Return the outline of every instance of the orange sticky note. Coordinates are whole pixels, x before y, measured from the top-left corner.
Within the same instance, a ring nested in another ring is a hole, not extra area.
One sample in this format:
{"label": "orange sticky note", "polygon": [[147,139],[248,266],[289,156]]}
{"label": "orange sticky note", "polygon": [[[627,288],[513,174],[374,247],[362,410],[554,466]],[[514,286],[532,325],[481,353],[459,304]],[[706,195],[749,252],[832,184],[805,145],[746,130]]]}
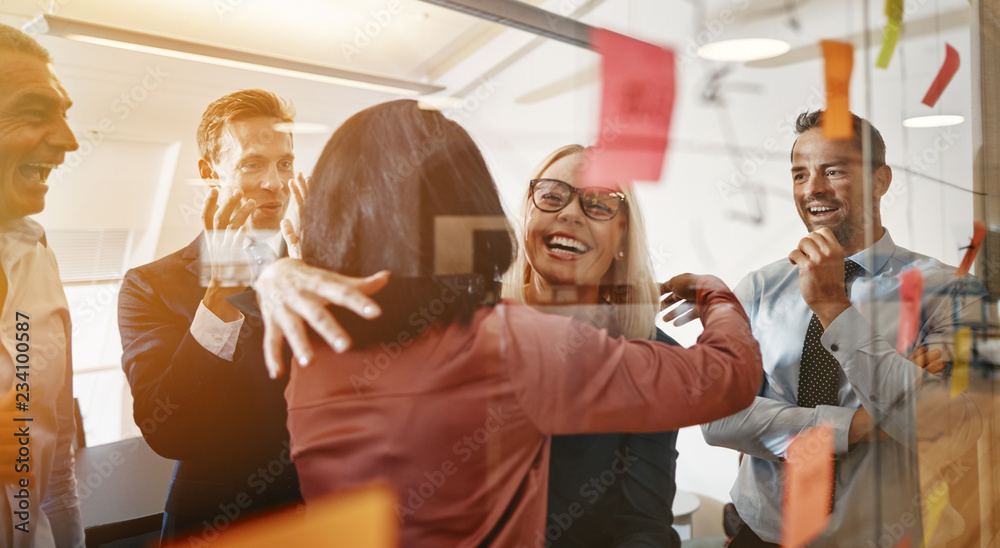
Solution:
{"label": "orange sticky note", "polygon": [[666,153],[676,90],[675,53],[670,50],[603,29],[595,29],[591,35],[591,43],[595,50],[602,55],[602,74],[603,84],[599,139],[595,147],[596,152],[584,168],[583,177],[587,185],[610,187],[619,182],[632,180],[655,181],[660,179]]}
{"label": "orange sticky note", "polygon": [[824,56],[827,99],[827,107],[823,117],[823,123],[824,137],[828,139],[848,139],[853,137],[853,127],[849,107],[849,94],[850,82],[853,65],[853,46],[847,43],[829,40],[822,40],[821,44]]}
{"label": "orange sticky note", "polygon": [[900,541],[896,546],[896,548],[911,548],[912,541],[911,540],[911,536],[907,533]]}
{"label": "orange sticky note", "polygon": [[969,381],[969,366],[971,359],[971,327],[965,327],[955,332],[954,353],[951,376],[951,397],[954,398],[967,390]]}
{"label": "orange sticky note", "polygon": [[217,532],[211,540],[200,535],[175,542],[169,548],[179,548],[202,544],[210,544],[212,548],[272,548],[278,546],[307,546],[313,548],[336,548],[348,546],[362,548],[389,548],[399,546],[399,523],[394,510],[398,497],[392,488],[382,484],[378,484],[347,492],[336,494],[324,500],[310,503],[304,516],[294,510],[280,512],[234,525]]}
{"label": "orange sticky note", "polygon": [[900,314],[896,350],[901,354],[907,354],[916,339],[921,319],[923,280],[921,271],[915,267],[900,274],[901,283],[899,291],[900,305]]}
{"label": "orange sticky note", "polygon": [[986,227],[984,223],[980,221],[974,221],[974,233],[970,245],[966,248],[966,252],[960,265],[956,273],[956,277],[965,275],[969,273],[973,262],[986,236]]}
{"label": "orange sticky note", "polygon": [[799,435],[790,445],[784,467],[784,490],[782,548],[800,548],[815,539],[828,526],[833,490],[833,462],[834,440],[832,427],[825,425],[813,428]]}

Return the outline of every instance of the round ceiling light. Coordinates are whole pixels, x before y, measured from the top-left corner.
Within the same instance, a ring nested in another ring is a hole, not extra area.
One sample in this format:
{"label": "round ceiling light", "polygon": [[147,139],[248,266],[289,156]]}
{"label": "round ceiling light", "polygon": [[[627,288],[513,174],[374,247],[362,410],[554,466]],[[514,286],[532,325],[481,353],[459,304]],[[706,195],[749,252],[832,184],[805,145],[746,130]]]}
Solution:
{"label": "round ceiling light", "polygon": [[751,38],[728,40],[710,43],[698,48],[697,55],[702,58],[717,61],[730,61],[743,62],[773,58],[788,52],[791,48],[789,43],[782,40],[763,38]]}
{"label": "round ceiling light", "polygon": [[910,128],[926,128],[943,127],[957,125],[964,122],[965,118],[960,115],[928,115],[908,118],[903,121],[904,126]]}

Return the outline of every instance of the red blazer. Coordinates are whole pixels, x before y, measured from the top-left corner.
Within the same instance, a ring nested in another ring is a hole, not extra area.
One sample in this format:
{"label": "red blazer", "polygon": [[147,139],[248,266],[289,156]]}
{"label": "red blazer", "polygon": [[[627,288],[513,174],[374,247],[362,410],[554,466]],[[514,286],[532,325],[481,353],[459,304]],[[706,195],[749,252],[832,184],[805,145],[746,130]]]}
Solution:
{"label": "red blazer", "polygon": [[294,367],[286,393],[292,448],[306,502],[364,482],[383,479],[397,487],[399,498],[397,509],[403,546],[543,546],[550,434],[663,431],[713,421],[750,406],[762,381],[761,357],[742,307],[729,291],[703,291],[699,294],[705,331],[691,349],[642,340],[612,339],[602,330],[559,316],[548,316],[524,306],[508,303],[478,310],[470,324],[431,328],[418,337],[339,355],[324,347],[307,368]]}

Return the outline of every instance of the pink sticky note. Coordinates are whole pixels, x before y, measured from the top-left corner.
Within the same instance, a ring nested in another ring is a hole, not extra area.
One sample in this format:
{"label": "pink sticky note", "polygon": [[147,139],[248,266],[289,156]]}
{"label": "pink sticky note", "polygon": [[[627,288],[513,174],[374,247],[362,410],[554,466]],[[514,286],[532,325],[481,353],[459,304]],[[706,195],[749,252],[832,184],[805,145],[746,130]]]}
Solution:
{"label": "pink sticky note", "polygon": [[974,221],[974,233],[970,245],[966,248],[966,252],[960,265],[956,272],[956,276],[963,276],[969,273],[973,262],[986,235],[986,228],[984,223],[980,221]]}
{"label": "pink sticky note", "polygon": [[914,268],[904,272],[900,275],[901,283],[899,292],[900,304],[900,314],[897,338],[897,352],[904,354],[908,353],[916,339],[921,319],[921,314],[923,283],[922,272],[918,269]]}
{"label": "pink sticky note", "polygon": [[960,61],[958,52],[950,45],[946,43],[946,54],[944,62],[922,101],[923,104],[932,107],[936,104],[941,95],[959,69]]}
{"label": "pink sticky note", "polygon": [[588,186],[614,187],[616,183],[633,180],[656,181],[660,179],[668,143],[669,131],[675,96],[675,55],[673,50],[666,49],[603,29],[595,29],[591,35],[591,45],[603,56],[602,67],[603,88],[599,138],[595,153],[584,169],[583,178]]}
{"label": "pink sticky note", "polygon": [[799,435],[790,445],[784,467],[784,493],[783,526],[781,547],[786,548],[800,548],[815,539],[828,526],[833,490],[833,462],[834,440],[832,428],[826,425],[815,427]]}

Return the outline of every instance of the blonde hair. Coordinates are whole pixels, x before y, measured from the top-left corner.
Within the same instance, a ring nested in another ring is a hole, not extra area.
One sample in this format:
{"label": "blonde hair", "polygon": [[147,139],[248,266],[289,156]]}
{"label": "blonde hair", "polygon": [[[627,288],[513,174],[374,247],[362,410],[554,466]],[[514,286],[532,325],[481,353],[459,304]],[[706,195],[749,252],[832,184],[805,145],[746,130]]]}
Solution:
{"label": "blonde hair", "polygon": [[247,89],[228,94],[210,104],[202,116],[197,132],[197,143],[202,158],[214,164],[219,161],[221,144],[220,140],[224,127],[231,122],[248,118],[261,117],[275,118],[287,123],[293,122],[295,111],[291,103],[269,91],[258,89]]}
{"label": "blonde hair", "polygon": [[[614,260],[602,282],[602,296],[615,306],[615,316],[622,335],[630,339],[652,339],[655,335],[655,316],[658,310],[659,292],[652,274],[652,265],[647,245],[643,216],[635,195],[628,184],[622,184],[617,187],[626,197],[627,234],[624,260]],[[524,224],[527,220],[527,213],[531,205],[530,188],[522,202],[522,225],[517,228],[518,240],[517,255],[512,266],[505,274],[502,293],[503,297],[527,304],[526,287],[532,283],[534,272],[526,257],[525,230]],[[547,156],[532,172],[530,179],[536,179],[555,162],[565,157],[588,153],[588,148],[574,144],[561,147]]]}

